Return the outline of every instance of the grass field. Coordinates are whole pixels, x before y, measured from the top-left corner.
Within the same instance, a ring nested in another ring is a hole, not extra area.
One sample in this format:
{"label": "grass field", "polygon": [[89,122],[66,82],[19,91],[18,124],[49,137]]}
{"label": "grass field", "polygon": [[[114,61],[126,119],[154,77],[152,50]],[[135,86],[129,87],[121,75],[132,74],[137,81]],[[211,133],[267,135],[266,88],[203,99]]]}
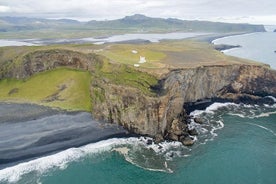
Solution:
{"label": "grass field", "polygon": [[104,78],[108,79],[111,83],[125,86],[129,86],[134,87],[141,90],[144,94],[150,95],[154,95],[151,89],[151,87],[157,85],[158,81],[156,77],[147,73],[142,72],[135,69],[126,65],[116,65],[105,62],[102,68],[101,68],[99,72],[99,76],[100,80]]}
{"label": "grass field", "polygon": [[0,81],[0,101],[24,102],[28,102],[54,107],[58,107],[64,109],[71,110],[75,110],[90,111],[91,109],[90,93],[89,91],[91,78],[89,73],[81,71],[67,69],[63,68],[59,68],[51,71],[48,71],[37,74],[25,80],[8,79],[4,79]]}
{"label": "grass field", "polygon": [[[0,77],[5,75],[8,71],[23,64],[24,56],[36,51],[46,51],[59,49],[77,52],[84,54],[93,54],[100,55],[102,64],[95,66],[95,70],[89,72],[64,68],[60,68],[36,74],[27,79],[22,80],[10,79],[0,79],[0,101],[26,102],[33,103],[70,110],[75,110],[90,111],[92,105],[90,90],[92,79],[102,82],[124,86],[128,86],[136,88],[145,94],[154,97],[156,92],[152,91],[152,86],[158,85],[158,80],[165,76],[171,69],[192,68],[203,66],[242,64],[262,64],[247,60],[234,57],[227,56],[218,51],[214,50],[210,44],[186,40],[180,40],[178,41],[164,41],[159,43],[129,44],[105,44],[101,45],[85,44],[76,45],[72,44],[66,45],[36,46],[26,47],[27,46],[17,47],[0,47]],[[103,101],[104,97],[99,90],[93,92]],[[146,63],[139,63],[140,56],[145,57]],[[134,67],[134,64],[139,64],[139,67]],[[133,53],[134,49],[138,53]]]}
{"label": "grass field", "polygon": [[[154,67],[158,67],[157,63],[166,57],[166,53],[158,51],[152,49],[146,45],[122,44],[118,44],[116,45],[112,45],[100,53],[110,59],[110,60],[125,64],[131,65],[138,64],[142,67],[149,68]],[[146,61],[145,63],[139,63],[140,57],[145,57]],[[133,53],[133,51],[135,52],[136,51],[138,53]]]}

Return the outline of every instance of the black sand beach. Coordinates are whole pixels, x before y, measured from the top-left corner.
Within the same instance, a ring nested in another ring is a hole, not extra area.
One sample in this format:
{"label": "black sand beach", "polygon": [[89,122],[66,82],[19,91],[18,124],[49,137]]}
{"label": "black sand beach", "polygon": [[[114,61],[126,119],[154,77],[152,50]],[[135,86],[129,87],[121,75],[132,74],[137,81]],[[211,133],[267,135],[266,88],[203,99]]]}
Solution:
{"label": "black sand beach", "polygon": [[14,104],[0,103],[0,169],[20,161],[33,158],[58,151],[73,147],[78,147],[90,143],[113,137],[126,137],[129,133],[118,125],[102,123],[95,121],[88,112],[67,112],[36,105],[24,104]]}

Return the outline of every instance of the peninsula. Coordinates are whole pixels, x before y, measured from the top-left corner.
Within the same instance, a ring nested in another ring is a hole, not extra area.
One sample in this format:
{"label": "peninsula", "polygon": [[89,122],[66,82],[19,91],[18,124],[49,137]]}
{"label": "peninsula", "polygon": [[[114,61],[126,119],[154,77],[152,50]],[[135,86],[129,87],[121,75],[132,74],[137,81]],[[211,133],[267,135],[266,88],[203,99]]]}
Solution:
{"label": "peninsula", "polygon": [[[192,106],[217,101],[224,101],[254,103],[274,103],[271,99],[265,96],[276,96],[276,72],[267,65],[239,58],[227,56],[214,49],[210,44],[188,40],[164,41],[158,43],[120,44],[112,44],[95,45],[91,44],[73,45],[68,45],[4,47],[0,48],[0,100],[6,102],[33,103],[51,107],[65,109],[69,111],[88,111],[97,120],[121,125],[132,133],[153,137],[158,142],[166,139],[180,141],[185,145],[192,145],[194,141],[192,135],[198,134],[195,130],[189,129],[188,125],[191,118],[188,114]],[[203,120],[195,119],[199,124]]]}

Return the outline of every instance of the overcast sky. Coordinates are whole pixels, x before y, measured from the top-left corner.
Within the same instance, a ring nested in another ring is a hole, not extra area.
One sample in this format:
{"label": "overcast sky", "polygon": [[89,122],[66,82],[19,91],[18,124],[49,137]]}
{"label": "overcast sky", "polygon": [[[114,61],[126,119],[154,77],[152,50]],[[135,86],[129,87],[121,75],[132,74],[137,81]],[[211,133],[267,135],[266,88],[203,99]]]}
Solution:
{"label": "overcast sky", "polygon": [[245,22],[263,24],[276,24],[276,0],[0,0],[0,16],[22,16],[29,17],[52,18],[71,18],[81,20],[100,20],[121,18],[127,15],[137,14],[138,13],[153,17],[189,19],[193,19],[230,22]]}

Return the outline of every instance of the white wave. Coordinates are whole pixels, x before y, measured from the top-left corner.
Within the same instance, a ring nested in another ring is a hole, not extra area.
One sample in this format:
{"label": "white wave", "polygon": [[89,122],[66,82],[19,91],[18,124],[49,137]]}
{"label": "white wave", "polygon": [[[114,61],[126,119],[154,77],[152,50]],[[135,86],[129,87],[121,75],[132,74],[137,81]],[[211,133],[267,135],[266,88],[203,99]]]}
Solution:
{"label": "white wave", "polygon": [[204,124],[198,124],[194,122],[194,120],[193,119],[188,127],[189,129],[194,128],[196,129],[199,134],[196,138],[199,140],[199,144],[205,144],[209,141],[215,140],[213,139],[218,136],[217,132],[216,131],[223,128],[224,126],[223,120],[217,116],[213,116],[219,109],[227,107],[232,107],[236,108],[241,106],[241,105],[233,103],[213,103],[204,110],[196,110],[190,113],[191,116],[196,117],[204,117],[206,120]]}
{"label": "white wave", "polygon": [[234,50],[240,49],[240,47],[237,47],[233,48],[227,49],[220,51],[225,54],[230,52]]}
{"label": "white wave", "polygon": [[196,117],[204,113],[208,113],[212,114],[216,113],[214,112],[221,108],[229,106],[237,106],[237,107],[240,105],[233,103],[220,103],[216,102],[214,103],[209,106],[204,110],[196,110],[190,113],[190,115],[194,116],[195,117]]}
{"label": "white wave", "polygon": [[[71,148],[52,155],[47,156],[39,158],[0,170],[0,183],[3,182],[15,183],[19,181],[23,175],[34,172],[40,175],[52,169],[66,169],[69,163],[76,161],[88,155],[113,150],[117,151],[116,146],[129,145],[135,147],[139,146],[143,147],[147,149],[152,149],[155,153],[160,154],[164,154],[165,159],[165,154],[173,149],[183,148],[184,146],[179,142],[165,142],[158,144],[152,144],[148,145],[148,140],[152,140],[152,138],[146,138],[144,137],[136,138],[116,138],[105,140],[95,143],[90,144],[77,148]],[[171,172],[173,171],[169,168],[159,169],[155,169],[147,168],[140,166],[139,163],[134,163],[128,155],[129,150],[123,149],[125,150],[120,149],[119,151],[123,151],[123,155],[128,162],[132,163],[141,168],[154,171]]]}
{"label": "white wave", "polygon": [[276,114],[276,111],[272,112],[270,112],[262,113],[258,115],[254,116],[254,118],[268,117],[273,114]]}
{"label": "white wave", "polygon": [[163,142],[162,142],[158,144],[147,145],[146,147],[150,149],[154,150],[155,153],[161,154],[169,151],[170,150],[175,149],[181,147],[183,147],[182,143],[175,141],[171,142],[165,141]]}
{"label": "white wave", "polygon": [[169,168],[168,168],[167,164],[165,164],[166,163],[167,163],[165,160],[164,164],[164,168],[165,169],[155,169],[146,167],[142,167],[142,166],[134,162],[128,155],[124,155],[126,160],[127,161],[132,164],[140,168],[151,171],[162,172],[173,173],[173,171]]}
{"label": "white wave", "polygon": [[276,98],[272,96],[268,96],[266,97],[271,98],[276,104]]}
{"label": "white wave", "polygon": [[276,136],[276,133],[272,130],[268,128],[257,124],[246,122],[246,123],[251,125],[256,126],[265,130],[271,133],[275,136]]}
{"label": "white wave", "polygon": [[47,156],[26,162],[10,167],[0,170],[0,182],[7,181],[11,183],[15,183],[25,174],[32,172],[37,172],[40,174],[46,172],[47,170],[55,168],[62,169],[66,168],[67,164],[70,162],[75,161],[86,155],[103,151],[107,151],[112,149],[112,146],[129,142],[137,141],[137,138],[119,139],[115,138],[113,139],[106,140],[91,144],[78,148],[71,148],[52,155]]}
{"label": "white wave", "polygon": [[256,112],[252,110],[248,111],[252,114],[250,115],[246,115],[239,113],[233,113],[231,112],[227,114],[231,115],[236,116],[243,118],[247,118],[252,119],[256,118],[269,117],[271,115],[276,114],[276,111],[268,112],[264,112],[260,114],[259,114]]}
{"label": "white wave", "polygon": [[245,115],[237,113],[230,113],[232,112],[228,113],[228,114],[233,116],[237,116],[241,118],[245,118]]}

